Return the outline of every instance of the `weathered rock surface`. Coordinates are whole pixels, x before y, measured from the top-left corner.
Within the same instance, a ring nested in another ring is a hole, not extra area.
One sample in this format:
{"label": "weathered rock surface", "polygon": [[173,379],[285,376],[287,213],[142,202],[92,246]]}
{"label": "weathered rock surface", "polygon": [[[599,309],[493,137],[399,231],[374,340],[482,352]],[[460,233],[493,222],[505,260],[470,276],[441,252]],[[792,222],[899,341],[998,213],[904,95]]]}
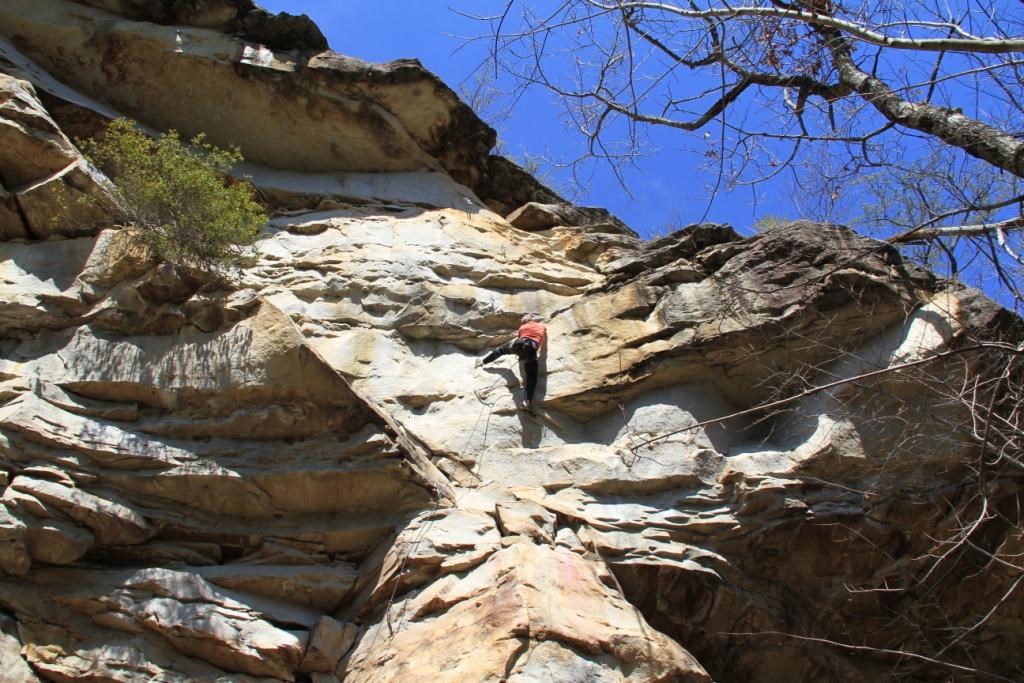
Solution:
{"label": "weathered rock surface", "polygon": [[[379,66],[326,51],[310,54],[283,52],[242,30],[243,37],[230,36],[208,27],[229,27],[240,14],[253,15],[254,11],[223,3],[203,3],[208,12],[221,18],[174,26],[150,23],[155,12],[171,22],[182,12],[195,13],[185,2],[150,10],[131,2],[97,2],[101,10],[64,0],[11,0],[0,7],[4,36],[36,63],[80,92],[161,130],[174,128],[187,138],[201,132],[217,145],[239,144],[247,159],[279,168],[303,171],[407,171],[444,168],[462,183],[475,183],[496,136],[441,82],[412,59]],[[128,18],[108,12],[124,10]]]}
{"label": "weathered rock surface", "polygon": [[102,183],[102,175],[85,160],[45,110],[32,84],[0,55],[0,87],[0,216],[0,239],[27,238],[44,239],[54,234],[77,235],[94,233],[98,225],[109,224],[117,212],[116,207]]}
{"label": "weathered rock surface", "polygon": [[174,0],[157,3],[140,0],[74,0],[80,4],[97,8],[141,22],[151,22],[163,25],[183,25],[207,28],[235,35],[266,46],[273,50],[322,51],[328,48],[327,42],[317,26],[305,15],[296,16],[283,13],[273,16],[249,0],[207,0],[203,2],[195,2],[191,0]]}
{"label": "weathered rock surface", "polygon": [[[572,552],[523,540],[494,551],[483,564],[465,574],[449,575],[417,594],[388,606],[384,619],[368,630],[353,654],[341,666],[339,676],[352,681],[414,679],[423,668],[440,673],[445,680],[593,680],[597,681],[648,680],[707,681],[712,680],[683,648],[652,629],[614,587],[614,578],[601,575],[600,565]],[[444,633],[444,647],[438,647],[438,633]]]}
{"label": "weathered rock surface", "polygon": [[[975,670],[1020,679],[1022,626],[1019,453],[985,459],[972,407],[998,393],[1003,350],[1019,354],[1021,322],[977,293],[938,281],[885,246],[836,226],[796,223],[748,238],[723,225],[697,225],[647,244],[604,211],[572,207],[517,168],[487,155],[493,134],[442,84],[411,61],[374,66],[324,51],[320,33],[302,19],[272,18],[244,0],[189,2],[12,0],[0,6],[3,84],[0,237],[0,665],[15,681],[571,680],[604,681],[946,680]],[[256,248],[256,264],[222,281],[150,262],[125,231],[76,204],[69,223],[47,232],[28,209],[27,190],[66,166],[85,168],[70,138],[93,133],[121,112],[158,131],[170,127],[241,145],[261,197],[274,214]],[[542,315],[549,330],[534,413],[521,410],[520,372],[509,359],[476,369],[479,353],[508,339],[524,311]]]}
{"label": "weathered rock surface", "polygon": [[529,231],[538,231],[560,226],[587,227],[596,228],[604,232],[634,236],[634,232],[605,210],[597,208],[577,207],[563,202],[551,204],[545,204],[533,201],[528,201],[507,215],[506,220],[513,226],[519,229]]}
{"label": "weathered rock surface", "polygon": [[4,671],[4,680],[13,683],[39,683],[40,680],[22,657],[20,652],[21,646],[16,634],[16,623],[6,615],[0,615],[0,671]]}

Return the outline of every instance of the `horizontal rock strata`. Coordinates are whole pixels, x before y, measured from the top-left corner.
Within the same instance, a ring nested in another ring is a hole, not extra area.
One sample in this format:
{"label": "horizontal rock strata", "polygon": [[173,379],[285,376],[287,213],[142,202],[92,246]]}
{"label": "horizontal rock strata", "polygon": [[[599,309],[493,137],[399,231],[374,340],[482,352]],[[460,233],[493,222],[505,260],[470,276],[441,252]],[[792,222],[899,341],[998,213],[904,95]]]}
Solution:
{"label": "horizontal rock strata", "polygon": [[[12,681],[161,681],[566,680],[606,681],[945,680],[974,670],[1020,679],[1020,478],[1005,381],[1019,371],[1021,321],[972,290],[936,280],[890,248],[837,226],[799,222],[747,237],[725,225],[703,224],[646,243],[607,212],[570,206],[509,161],[487,156],[494,136],[443,84],[412,61],[373,66],[330,52],[306,19],[270,16],[243,0],[201,2],[11,0],[0,6],[0,640],[0,668]],[[225,278],[151,262],[107,202],[75,202],[76,195],[106,198],[110,181],[89,166],[72,142],[122,113],[154,132],[173,128],[243,148],[248,174],[271,215],[248,267]],[[479,355],[511,338],[524,312],[538,314],[548,329],[534,409],[525,412],[520,370],[511,356],[478,368]],[[979,436],[978,405],[992,405],[989,436]]]}

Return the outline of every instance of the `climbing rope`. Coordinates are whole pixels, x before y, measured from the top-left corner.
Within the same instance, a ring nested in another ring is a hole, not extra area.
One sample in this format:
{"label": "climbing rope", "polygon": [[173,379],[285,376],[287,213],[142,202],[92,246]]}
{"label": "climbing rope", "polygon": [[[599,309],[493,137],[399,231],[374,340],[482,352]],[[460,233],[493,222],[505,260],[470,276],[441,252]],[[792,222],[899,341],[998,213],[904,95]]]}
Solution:
{"label": "climbing rope", "polygon": [[[460,451],[460,455],[465,455],[468,451],[476,432],[477,428],[485,410],[489,408],[481,445],[479,455],[482,455],[486,446],[489,429],[489,424],[494,411],[494,407],[497,403],[498,399],[488,402],[483,396],[490,392],[503,378],[499,375],[492,383],[482,390],[478,389],[474,389],[474,395],[481,404],[481,408],[478,413],[477,418],[464,446]],[[511,371],[512,365],[508,364],[503,367]],[[476,476],[472,469],[468,470]],[[475,464],[479,464],[478,460]]]}
{"label": "climbing rope", "polygon": [[[391,611],[410,557],[414,555],[433,524],[441,505],[442,496],[439,488],[435,486],[434,505],[424,519],[423,523],[416,533],[414,538],[403,555],[397,571],[395,572],[391,592],[385,604],[383,617],[389,633],[389,640],[394,638],[396,632],[402,628],[408,608],[408,602],[405,603],[399,613],[397,623],[392,622]],[[488,402],[480,395],[491,391],[503,378],[499,376],[488,386],[482,390],[474,389],[474,394],[482,405],[466,443],[458,455],[463,457],[469,448],[485,409],[490,407],[485,425],[481,454],[486,443],[490,419],[498,399]],[[383,628],[379,626],[370,642],[368,649],[372,650],[378,635]],[[456,508],[465,491],[454,500]],[[473,474],[479,478],[476,474],[469,470]],[[510,364],[507,369],[511,369]]]}
{"label": "climbing rope", "polygon": [[[397,591],[409,559],[418,549],[419,545],[425,537],[427,532],[432,525],[440,508],[442,498],[441,491],[435,486],[434,506],[426,516],[411,545],[410,549],[404,553],[398,569],[394,576],[394,582],[391,593],[385,607],[384,614],[389,633],[389,639],[393,639],[396,632],[391,620],[391,611]],[[396,628],[400,629],[403,623],[408,606],[408,601],[403,605]],[[371,644],[371,648],[380,630],[379,627]]]}

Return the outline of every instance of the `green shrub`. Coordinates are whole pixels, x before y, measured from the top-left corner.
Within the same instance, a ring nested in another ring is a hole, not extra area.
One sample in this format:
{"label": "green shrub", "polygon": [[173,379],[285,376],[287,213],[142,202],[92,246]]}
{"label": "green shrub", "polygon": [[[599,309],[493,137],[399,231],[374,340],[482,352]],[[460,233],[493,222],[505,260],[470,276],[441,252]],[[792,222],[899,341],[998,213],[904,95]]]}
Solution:
{"label": "green shrub", "polygon": [[131,120],[119,119],[111,123],[102,137],[79,143],[87,157],[114,179],[123,212],[158,258],[171,264],[209,269],[247,264],[248,247],[256,240],[267,217],[255,200],[253,187],[245,181],[225,182],[227,173],[242,157],[237,149],[223,150],[205,142],[203,135],[198,135],[186,146],[173,130],[154,140],[135,128]]}

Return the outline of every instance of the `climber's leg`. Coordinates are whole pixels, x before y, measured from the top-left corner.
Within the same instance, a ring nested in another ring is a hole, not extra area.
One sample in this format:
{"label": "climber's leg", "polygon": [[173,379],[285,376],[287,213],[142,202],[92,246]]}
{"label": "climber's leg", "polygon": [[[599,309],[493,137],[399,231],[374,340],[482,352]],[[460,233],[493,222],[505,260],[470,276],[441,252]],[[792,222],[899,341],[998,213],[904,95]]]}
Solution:
{"label": "climber's leg", "polygon": [[481,362],[485,364],[489,363],[501,356],[514,353],[517,353],[516,344],[517,340],[511,340],[490,351],[482,358]]}
{"label": "climber's leg", "polygon": [[533,399],[537,383],[538,367],[537,350],[533,343],[528,340],[520,340],[523,342],[519,346],[518,355],[524,367],[525,393],[525,399],[526,407],[530,407]]}

